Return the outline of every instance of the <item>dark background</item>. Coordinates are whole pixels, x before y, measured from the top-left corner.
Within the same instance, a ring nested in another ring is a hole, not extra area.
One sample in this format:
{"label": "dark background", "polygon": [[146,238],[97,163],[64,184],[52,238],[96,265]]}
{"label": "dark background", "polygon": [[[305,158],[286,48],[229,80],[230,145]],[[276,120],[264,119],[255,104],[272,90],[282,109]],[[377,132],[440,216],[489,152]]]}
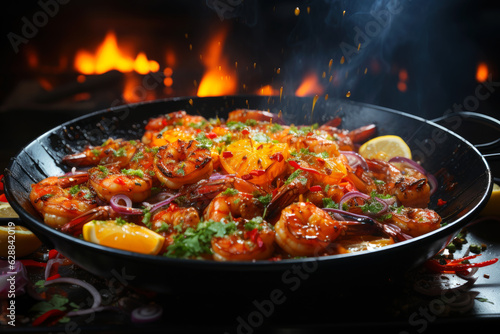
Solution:
{"label": "dark background", "polygon": [[[283,94],[293,94],[306,75],[311,72],[318,74],[328,98],[345,98],[348,91],[352,100],[380,105],[432,119],[454,109],[470,110],[498,118],[500,102],[498,68],[500,33],[500,6],[491,1],[453,0],[434,1],[430,0],[324,1],[212,1],[121,1],[73,0],[61,5],[55,0],[10,2],[2,12],[2,47],[0,73],[1,157],[0,168],[6,167],[11,156],[37,136],[62,122],[86,113],[122,103],[121,93],[122,77],[111,74],[107,80],[97,79],[98,85],[92,87],[91,98],[81,101],[71,94],[43,99],[46,92],[40,85],[40,78],[50,81],[59,90],[75,85],[76,74],[72,66],[73,54],[80,48],[94,50],[111,28],[116,32],[118,40],[134,44],[137,51],[145,51],[149,58],[159,61],[161,70],[166,67],[165,53],[172,49],[176,55],[172,89],[154,97],[187,96],[196,95],[195,81],[199,82],[204,70],[200,57],[206,42],[223,26],[229,30],[223,49],[229,64],[238,63],[238,94],[254,94],[260,86],[270,84],[276,89],[283,88]],[[477,90],[487,92],[475,78],[478,63],[487,63],[491,91],[487,98],[477,99]],[[37,19],[42,20],[34,33],[18,46],[18,53],[12,45],[12,33],[24,38],[26,31],[26,21],[32,22]],[[406,92],[398,89],[401,70],[408,72]],[[38,61],[34,67],[29,65],[29,55],[36,54]],[[487,140],[497,137],[497,133],[485,134]],[[296,6],[301,10],[299,16],[294,13]],[[358,52],[356,42],[362,42]]]}

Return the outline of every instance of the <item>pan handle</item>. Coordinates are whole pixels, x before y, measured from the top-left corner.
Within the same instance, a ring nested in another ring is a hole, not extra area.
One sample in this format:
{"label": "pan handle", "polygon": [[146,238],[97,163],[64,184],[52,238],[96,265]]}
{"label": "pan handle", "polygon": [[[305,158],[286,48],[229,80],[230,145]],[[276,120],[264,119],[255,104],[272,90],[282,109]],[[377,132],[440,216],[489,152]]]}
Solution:
{"label": "pan handle", "polygon": [[[457,130],[464,121],[471,121],[478,124],[487,126],[500,133],[500,120],[490,116],[474,112],[462,111],[464,112],[456,112],[448,113],[440,117],[430,120],[433,122],[444,126],[451,130]],[[498,138],[489,142],[477,144],[473,144],[483,155],[487,159],[491,161],[497,161],[500,156],[500,134]]]}

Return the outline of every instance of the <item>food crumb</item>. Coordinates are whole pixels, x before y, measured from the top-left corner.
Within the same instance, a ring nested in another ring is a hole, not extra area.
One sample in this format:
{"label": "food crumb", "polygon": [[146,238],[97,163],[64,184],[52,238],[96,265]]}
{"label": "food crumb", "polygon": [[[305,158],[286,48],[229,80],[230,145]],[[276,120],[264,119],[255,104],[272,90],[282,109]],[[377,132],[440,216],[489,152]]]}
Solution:
{"label": "food crumb", "polygon": [[490,277],[490,275],[488,274],[484,274],[483,276],[484,278],[489,279]]}

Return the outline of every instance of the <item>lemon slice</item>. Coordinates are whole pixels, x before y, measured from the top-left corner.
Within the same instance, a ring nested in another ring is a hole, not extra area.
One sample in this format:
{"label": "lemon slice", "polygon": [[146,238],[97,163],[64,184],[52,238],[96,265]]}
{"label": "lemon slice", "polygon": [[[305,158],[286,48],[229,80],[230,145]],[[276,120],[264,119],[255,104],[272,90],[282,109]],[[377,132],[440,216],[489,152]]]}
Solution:
{"label": "lemon slice", "polygon": [[0,217],[5,218],[17,218],[19,217],[17,213],[13,210],[9,203],[4,203],[0,202]]}
{"label": "lemon slice", "polygon": [[365,158],[372,159],[378,159],[386,161],[390,160],[391,158],[399,156],[411,159],[412,157],[411,151],[409,147],[401,137],[393,135],[387,135],[385,136],[380,136],[372,139],[362,145],[359,149],[359,154]]}
{"label": "lemon slice", "polygon": [[84,240],[98,244],[118,249],[145,254],[156,255],[161,251],[164,241],[164,237],[145,227],[131,223],[118,223],[114,220],[106,221],[93,221],[86,223],[83,227],[83,236]]}
{"label": "lemon slice", "polygon": [[[15,255],[17,259],[26,256],[32,253],[39,248],[42,244],[38,237],[28,229],[24,227],[19,225],[13,226],[8,226],[2,225],[0,228],[0,257],[6,257],[9,255]],[[9,254],[9,245],[11,246],[10,249],[12,254]]]}
{"label": "lemon slice", "polygon": [[483,216],[500,216],[500,187],[498,184],[494,184],[491,196],[485,207],[481,212],[480,215]]}

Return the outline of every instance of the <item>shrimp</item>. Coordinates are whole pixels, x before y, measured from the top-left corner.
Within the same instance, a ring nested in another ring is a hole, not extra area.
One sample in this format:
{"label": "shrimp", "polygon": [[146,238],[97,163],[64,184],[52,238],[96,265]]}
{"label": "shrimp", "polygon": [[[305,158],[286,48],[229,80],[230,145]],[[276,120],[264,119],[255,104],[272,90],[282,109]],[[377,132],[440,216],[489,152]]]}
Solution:
{"label": "shrimp", "polygon": [[86,172],[73,175],[69,175],[60,177],[53,176],[45,179],[36,184],[32,184],[32,189],[29,196],[30,200],[33,205],[43,217],[46,224],[54,228],[58,228],[81,214],[97,206],[96,195],[85,185],[89,178]]}
{"label": "shrimp", "polygon": [[187,140],[191,138],[196,134],[196,130],[210,125],[208,121],[201,116],[188,115],[185,111],[176,111],[159,117],[150,119],[145,127],[146,131],[142,138],[142,143],[154,146],[160,146],[164,145],[168,142],[172,142],[174,138],[177,139]]}
{"label": "shrimp", "polygon": [[441,226],[441,217],[434,211],[430,209],[414,208],[403,208],[396,211],[391,212],[391,218],[387,219],[387,223],[391,223],[401,228],[402,232],[414,237],[416,237],[428,233],[437,229]]}
{"label": "shrimp", "polygon": [[176,203],[171,203],[168,208],[157,212],[153,216],[151,220],[151,229],[156,232],[165,237],[163,248],[161,252],[165,252],[168,246],[174,243],[174,238],[179,232],[183,232],[188,228],[196,229],[200,221],[200,216],[197,210],[192,207],[179,207]]}
{"label": "shrimp", "polygon": [[420,208],[426,208],[430,200],[430,187],[426,177],[417,171],[410,173],[403,174],[400,170],[393,165],[384,161],[373,159],[367,159],[368,171],[364,171],[359,165],[354,172],[349,172],[347,177],[354,185],[357,189],[364,193],[369,194],[373,191],[383,194],[387,194],[394,195],[401,204],[407,207]]}
{"label": "shrimp", "polygon": [[160,147],[154,161],[154,170],[155,174],[161,182],[171,189],[178,189],[186,184],[192,184],[197,182],[202,179],[209,177],[213,170],[213,164],[210,150],[206,148],[198,147],[199,143],[194,140],[187,141],[178,140],[161,147]]}
{"label": "shrimp", "polygon": [[262,122],[267,122],[271,121],[278,124],[284,124],[283,120],[276,114],[271,113],[266,111],[257,110],[243,109],[237,109],[228,113],[228,122],[242,122],[244,123],[249,120],[261,121]]}
{"label": "shrimp", "polygon": [[120,169],[120,164],[111,164],[107,165],[102,165],[89,169],[89,183],[96,193],[99,198],[109,202],[113,196],[123,194],[129,197],[134,202],[141,202],[148,198],[151,194],[152,182],[153,184],[152,178],[141,170],[125,169]]}
{"label": "shrimp", "polygon": [[315,134],[309,133],[304,136],[292,134],[287,135],[283,138],[283,142],[286,142],[290,148],[295,149],[298,153],[302,150],[307,150],[310,152],[318,154],[322,154],[326,153],[330,157],[340,155],[338,146],[336,142]]}
{"label": "shrimp", "polygon": [[327,213],[313,204],[305,202],[301,202],[292,204],[284,209],[279,220],[275,225],[276,241],[279,246],[288,253],[293,256],[318,256],[326,250],[330,244],[340,236],[343,229],[341,223],[335,220]]}
{"label": "shrimp", "polygon": [[86,146],[85,149],[81,152],[65,156],[63,162],[72,166],[95,166],[100,164],[119,163],[120,167],[125,167],[135,154],[137,148],[136,146],[138,142],[133,140],[129,141],[121,139],[115,139],[109,138],[100,146]]}
{"label": "shrimp", "polygon": [[210,203],[204,211],[204,219],[207,220],[221,221],[229,217],[241,217],[245,219],[251,219],[257,217],[262,216],[264,208],[261,202],[251,194],[241,192],[235,189],[228,188],[223,192],[218,194]]}
{"label": "shrimp", "polygon": [[236,232],[222,237],[216,237],[212,238],[211,243],[214,261],[250,261],[266,259],[270,257],[274,251],[274,247],[275,233],[270,225],[264,221],[247,221],[241,218],[237,223]]}
{"label": "shrimp", "polygon": [[340,150],[345,151],[353,151],[356,143],[361,143],[367,140],[371,137],[376,133],[376,125],[372,124],[361,127],[350,131],[348,130],[338,129],[337,126],[340,125],[340,119],[336,118],[326,123],[319,127],[319,130],[326,133],[334,138],[334,140],[338,145]]}

